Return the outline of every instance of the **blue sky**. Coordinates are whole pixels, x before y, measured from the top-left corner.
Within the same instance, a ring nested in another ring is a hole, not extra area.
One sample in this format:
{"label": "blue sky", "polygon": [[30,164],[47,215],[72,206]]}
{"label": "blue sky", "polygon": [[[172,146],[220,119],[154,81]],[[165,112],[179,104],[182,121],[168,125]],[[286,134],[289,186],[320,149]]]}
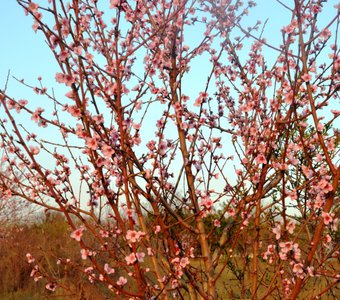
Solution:
{"label": "blue sky", "polygon": [[[64,95],[66,91],[64,87],[56,83],[54,77],[59,68],[51,52],[44,41],[44,36],[38,31],[36,34],[32,29],[32,18],[29,16],[25,16],[23,9],[16,3],[16,0],[4,0],[2,4],[2,12],[0,20],[0,35],[2,39],[0,50],[0,88],[3,90],[8,70],[11,69],[11,74],[20,79],[25,79],[27,83],[37,84],[37,77],[42,76],[44,80],[44,85],[50,88],[54,88],[57,95]],[[278,46],[282,40],[280,29],[290,22],[290,15],[288,11],[284,9],[274,0],[256,0],[257,6],[249,11],[248,24],[253,24],[258,20],[264,21],[269,18],[263,35],[268,42]],[[211,65],[207,59],[197,58],[193,65],[190,73],[185,80],[185,91],[188,95],[197,93],[197,85],[200,89],[205,86],[205,82],[208,74],[211,70]],[[23,98],[35,101],[39,101],[37,106],[43,106],[42,97],[38,97],[11,78],[8,89],[8,94],[13,96],[17,99]],[[338,3],[338,0],[331,0],[325,4],[324,11],[320,20],[320,28],[328,23],[331,18],[335,15],[334,5]],[[264,55],[268,62],[275,61],[277,54],[264,46]],[[187,42],[195,41],[195,32],[191,31]],[[283,0],[287,5],[292,6],[294,0]],[[39,3],[47,4],[47,0],[35,0]],[[243,50],[240,55],[248,55]],[[109,3],[109,0],[100,0],[104,2]],[[46,20],[46,13],[43,19]]]}
{"label": "blue sky", "polygon": [[[35,34],[32,29],[32,17],[26,17],[22,8],[17,4],[15,0],[6,0],[1,4],[2,10],[0,21],[0,35],[2,39],[0,50],[0,85],[3,90],[5,77],[10,68],[12,75],[29,80],[36,79],[40,74],[46,76],[53,78],[57,67],[47,46],[44,42],[41,34]],[[16,83],[11,82],[9,88],[9,92],[14,91],[16,96],[21,92]]]}
{"label": "blue sky", "polygon": [[[45,43],[42,33],[35,33],[32,29],[32,17],[26,17],[21,7],[17,4],[15,0],[2,0],[2,12],[0,20],[0,35],[2,38],[2,44],[0,48],[0,89],[3,89],[8,70],[10,69],[12,74],[20,79],[23,78],[29,83],[36,84],[37,77],[41,75],[44,79],[44,84],[49,88],[54,87],[57,93],[64,93],[63,87],[54,81],[55,73],[59,71],[58,67],[51,52]],[[279,6],[275,0],[256,0],[258,6],[250,11],[249,19],[253,23],[258,19],[263,21],[269,18],[264,34],[268,41],[278,45],[281,41],[281,37],[280,28],[286,25],[290,22],[290,15],[283,9]],[[8,89],[8,93],[18,99],[23,98],[38,101],[43,101],[42,97],[38,97],[30,92],[30,91],[11,79]],[[211,69],[206,69],[203,62],[197,65],[197,69],[193,68],[189,76],[191,80],[206,79],[208,73]],[[329,20],[335,15],[335,11],[332,7],[337,4],[337,0],[332,0],[327,3],[326,11],[323,15],[323,19],[320,20],[322,25],[326,25]],[[188,83],[187,88],[192,90],[193,93],[197,92],[197,86]],[[264,54],[269,61],[272,55],[268,49],[264,49]],[[283,2],[292,4],[293,0],[287,0]],[[42,102],[34,106],[44,106]],[[40,3],[48,3],[44,0]],[[275,54],[273,60],[277,59]],[[190,37],[194,40],[194,36]]]}
{"label": "blue sky", "polygon": [[[44,41],[44,38],[41,32],[35,33],[32,29],[32,18],[29,16],[25,16],[23,9],[16,3],[16,0],[4,0],[2,4],[2,12],[0,20],[0,35],[2,39],[0,50],[0,88],[3,90],[8,70],[11,70],[11,74],[20,79],[25,79],[27,83],[37,84],[37,76],[42,76],[44,80],[44,84],[49,88],[54,88],[57,94],[64,94],[65,90],[61,85],[56,83],[54,77],[59,68],[51,52]],[[290,22],[290,15],[288,11],[284,9],[274,0],[256,0],[257,6],[249,11],[249,24],[253,24],[258,20],[265,20],[269,17],[263,36],[266,37],[268,42],[278,46],[281,42],[281,34],[280,29]],[[203,87],[208,74],[211,70],[211,66],[207,59],[200,62],[196,61],[192,68],[191,73],[186,77],[185,88],[188,95],[197,93],[197,86]],[[23,87],[11,78],[8,89],[8,94],[13,96],[17,99],[31,97],[37,99],[36,95],[32,94],[28,89]],[[338,3],[338,0],[330,0],[325,6],[320,23],[320,28],[328,23],[330,19],[337,13],[333,7]],[[275,61],[277,55],[264,46],[264,55],[268,61]],[[194,31],[189,37],[189,44],[191,39],[195,42],[195,36]],[[283,2],[291,6],[294,0],[285,0]],[[47,4],[47,0],[35,0],[39,3]],[[239,55],[247,55],[244,51]],[[39,97],[40,105],[43,97]],[[109,0],[100,0],[103,1],[109,3]]]}
{"label": "blue sky", "polygon": [[[29,16],[25,16],[23,9],[16,3],[16,0],[5,0],[2,4],[2,12],[0,20],[0,35],[2,38],[2,44],[0,48],[0,88],[3,90],[8,70],[11,70],[11,74],[20,79],[25,79],[27,83],[37,84],[37,77],[42,76],[44,80],[44,84],[49,88],[54,88],[57,95],[64,95],[66,91],[64,87],[56,83],[54,78],[59,69],[53,55],[44,41],[44,36],[38,31],[36,34],[32,29],[32,18]],[[288,11],[284,9],[274,0],[256,0],[257,6],[249,11],[248,24],[253,24],[258,20],[264,21],[269,18],[263,35],[268,42],[278,46],[282,40],[280,29],[290,22],[290,15]],[[197,87],[203,88],[208,74],[211,70],[211,65],[207,59],[200,61],[196,61],[203,58],[197,58],[190,73],[186,78],[185,83],[185,91],[188,95],[197,93]],[[9,83],[8,94],[18,99],[23,98],[35,101],[36,106],[43,106],[44,102],[43,97],[38,97],[28,89],[23,87],[12,78]],[[320,28],[328,23],[331,18],[335,15],[334,5],[338,3],[338,0],[331,0],[325,5],[320,22]],[[264,46],[264,56],[269,61],[275,61],[277,54]],[[195,32],[191,31],[188,40],[189,43],[195,40]],[[291,6],[294,0],[285,0],[283,2]],[[47,0],[35,0],[39,3],[47,4]],[[243,50],[239,55],[248,55]],[[109,3],[109,0],[100,0],[103,1]],[[45,15],[43,19],[47,19]]]}
{"label": "blue sky", "polygon": [[[1,5],[2,11],[0,21],[0,35],[2,39],[0,50],[0,88],[3,88],[7,72],[10,68],[12,74],[20,78],[24,78],[28,80],[36,79],[40,75],[49,80],[53,80],[55,73],[58,69],[50,51],[43,40],[42,34],[39,33],[35,34],[32,29],[32,18],[25,16],[22,8],[17,4],[15,0],[3,0]],[[268,17],[270,17],[264,34],[267,38],[277,44],[280,40],[279,29],[289,22],[289,15],[279,6],[275,0],[256,0],[257,7],[250,11],[250,19],[254,20],[257,19],[264,20]],[[335,13],[333,6],[339,2],[336,0],[332,0],[327,3],[326,8],[327,12],[323,16],[321,22],[325,24]],[[9,91],[14,90],[19,97],[17,93],[21,93],[16,83],[12,82],[9,87]],[[291,0],[283,2],[290,4],[294,2]],[[44,4],[48,1],[42,1]],[[110,0],[103,0],[108,2]]]}

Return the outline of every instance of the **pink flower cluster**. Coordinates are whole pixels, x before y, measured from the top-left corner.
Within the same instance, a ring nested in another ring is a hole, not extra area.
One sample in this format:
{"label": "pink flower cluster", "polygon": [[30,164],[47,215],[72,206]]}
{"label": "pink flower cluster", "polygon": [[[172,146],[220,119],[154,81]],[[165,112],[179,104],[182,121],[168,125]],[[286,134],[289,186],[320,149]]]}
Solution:
{"label": "pink flower cluster", "polygon": [[176,277],[181,278],[183,274],[183,270],[190,262],[188,257],[181,257],[183,258],[175,257],[177,258],[172,259],[171,263],[174,265],[175,273]]}
{"label": "pink flower cluster", "polygon": [[75,78],[72,76],[68,74],[58,73],[57,72],[55,78],[58,83],[63,83],[67,85],[67,86],[71,86],[75,81]]}
{"label": "pink flower cluster", "polygon": [[142,237],[145,236],[145,233],[141,231],[129,230],[128,229],[126,236],[126,240],[131,243],[135,243],[141,240]]}
{"label": "pink flower cluster", "polygon": [[80,227],[72,232],[70,235],[70,237],[74,239],[79,242],[80,241],[83,234],[83,232],[85,229],[85,228],[81,226],[82,227]]}

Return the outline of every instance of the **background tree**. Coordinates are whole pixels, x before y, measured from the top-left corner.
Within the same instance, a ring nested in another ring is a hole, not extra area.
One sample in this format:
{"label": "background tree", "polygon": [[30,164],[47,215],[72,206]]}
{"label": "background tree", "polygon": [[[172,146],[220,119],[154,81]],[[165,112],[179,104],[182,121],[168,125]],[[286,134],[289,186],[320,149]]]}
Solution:
{"label": "background tree", "polygon": [[[291,21],[281,29],[282,45],[272,45],[264,39],[265,26],[258,22],[250,26],[246,17],[255,2],[178,0],[174,1],[133,1],[111,0],[109,10],[106,2],[74,0],[70,2],[51,0],[48,4],[17,1],[34,20],[33,29],[43,34],[60,68],[55,77],[56,81],[66,87],[64,96],[58,95],[39,78],[37,86],[20,81],[51,103],[36,107],[32,101],[16,98],[3,91],[0,96],[2,115],[1,128],[4,169],[0,174],[2,192],[63,214],[71,230],[70,236],[78,243],[87,266],[83,271],[91,282],[106,287],[123,298],[142,299],[179,297],[192,299],[243,298],[278,298],[295,299],[302,291],[311,298],[326,294],[336,297],[339,277],[337,273],[339,246],[334,239],[338,223],[336,203],[339,199],[339,132],[336,128],[340,111],[335,109],[338,102],[339,66],[338,32],[339,6],[335,7],[327,25],[320,29],[318,21],[327,1],[297,0],[288,4],[278,1],[282,10],[291,14]],[[53,291],[59,286],[30,258],[36,279],[47,278],[46,288]],[[36,125],[18,121],[17,113],[26,114]],[[209,64],[209,72],[204,66],[204,81],[197,74],[203,64]],[[58,263],[74,266],[74,260],[63,258]],[[19,186],[14,190],[10,183],[16,177]],[[228,275],[237,280],[237,289]]]}

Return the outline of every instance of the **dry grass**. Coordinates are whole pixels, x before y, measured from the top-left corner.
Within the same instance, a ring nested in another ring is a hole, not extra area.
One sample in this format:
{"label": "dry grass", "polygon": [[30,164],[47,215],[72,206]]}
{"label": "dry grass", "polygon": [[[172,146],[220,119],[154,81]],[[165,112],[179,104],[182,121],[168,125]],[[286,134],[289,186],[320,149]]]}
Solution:
{"label": "dry grass", "polygon": [[[65,299],[76,300],[84,299],[89,300],[115,299],[117,297],[105,287],[90,284],[86,277],[73,270],[65,271],[62,266],[56,264],[56,257],[68,257],[80,265],[84,263],[80,258],[78,246],[69,237],[69,228],[62,218],[56,218],[52,220],[28,227],[15,228],[9,229],[7,239],[0,239],[0,279],[0,300],[29,300],[52,299],[61,300]],[[234,256],[224,270],[217,283],[218,300],[251,299],[250,288],[251,283],[250,270],[251,258],[244,273],[242,269],[243,262],[240,257]],[[58,289],[53,294],[45,289],[46,280],[36,283],[30,277],[31,267],[27,264],[25,254],[31,251],[45,266],[46,270],[61,280],[68,290]],[[306,286],[302,290],[298,299],[312,299],[313,295],[320,293],[327,285],[325,277],[315,277],[309,279]],[[262,281],[263,286],[259,288],[259,299],[263,298],[267,290],[266,286],[273,278],[273,272],[265,262],[260,261],[260,273],[265,274]],[[325,294],[320,298],[327,300],[340,299],[340,282],[332,288],[332,293]],[[280,299],[279,282],[271,295],[265,299]],[[340,270],[339,260],[334,260],[328,263],[328,269]],[[191,260],[192,271],[200,269],[200,260]],[[196,273],[197,279],[204,281],[204,274]],[[149,276],[149,281],[157,283],[150,271]],[[216,272],[220,271],[224,262],[222,258]],[[149,267],[151,263],[147,258],[144,263],[144,267]],[[189,299],[183,288],[183,299]],[[133,290],[133,286],[128,287]]]}

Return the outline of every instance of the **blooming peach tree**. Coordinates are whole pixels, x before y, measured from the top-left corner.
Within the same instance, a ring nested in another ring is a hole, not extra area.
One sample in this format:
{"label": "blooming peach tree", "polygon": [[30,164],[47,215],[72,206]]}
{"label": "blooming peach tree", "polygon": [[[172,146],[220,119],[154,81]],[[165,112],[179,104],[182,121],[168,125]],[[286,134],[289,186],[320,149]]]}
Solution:
{"label": "blooming peach tree", "polygon": [[[67,265],[84,274],[103,293],[124,299],[240,299],[295,299],[300,295],[312,300],[325,295],[336,298],[339,293],[339,236],[337,232],[339,203],[339,73],[340,61],[338,44],[339,7],[322,0],[273,1],[289,19],[276,34],[281,40],[276,44],[266,40],[266,24],[250,18],[254,1],[224,0],[107,0],[37,1],[16,0],[33,19],[33,30],[43,37],[59,67],[54,77],[60,89],[45,87],[44,79],[39,77],[37,83],[18,82],[38,94],[28,99],[18,99],[4,90],[0,93],[2,167],[0,177],[1,194],[9,200],[21,199],[63,214],[70,227],[70,236],[79,247],[80,262],[64,257],[58,258],[58,264]],[[27,255],[34,279],[44,281],[48,290],[53,291],[63,288],[63,282],[44,272],[32,253]],[[332,11],[323,25],[323,9],[331,4]],[[44,99],[40,106],[36,105],[36,99]]]}

